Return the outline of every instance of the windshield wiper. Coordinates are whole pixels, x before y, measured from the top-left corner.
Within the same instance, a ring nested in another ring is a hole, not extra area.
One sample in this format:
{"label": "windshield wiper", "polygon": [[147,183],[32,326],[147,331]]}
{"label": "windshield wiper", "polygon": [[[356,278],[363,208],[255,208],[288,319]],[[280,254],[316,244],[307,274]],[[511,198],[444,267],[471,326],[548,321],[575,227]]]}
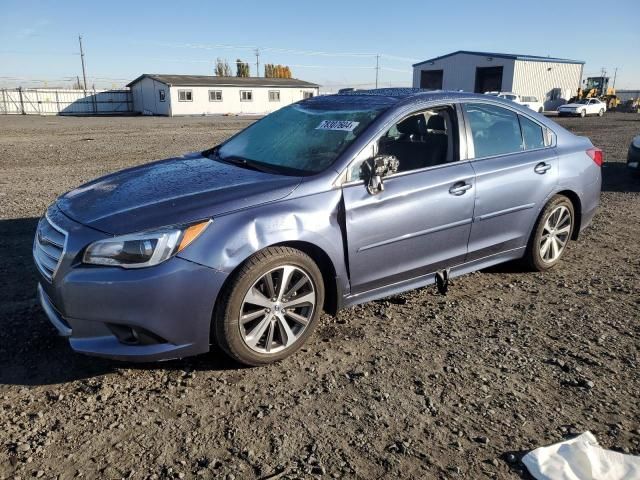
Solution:
{"label": "windshield wiper", "polygon": [[268,168],[263,166],[262,164],[240,156],[232,155],[224,157],[224,158],[218,155],[217,157],[222,161],[228,163],[253,170],[262,172],[271,173],[272,170]]}
{"label": "windshield wiper", "polygon": [[218,149],[214,148],[206,152],[206,156],[210,158],[214,158],[223,162],[226,163],[261,172],[270,172],[270,169],[263,167],[262,164],[240,156],[232,155],[222,157],[219,153]]}

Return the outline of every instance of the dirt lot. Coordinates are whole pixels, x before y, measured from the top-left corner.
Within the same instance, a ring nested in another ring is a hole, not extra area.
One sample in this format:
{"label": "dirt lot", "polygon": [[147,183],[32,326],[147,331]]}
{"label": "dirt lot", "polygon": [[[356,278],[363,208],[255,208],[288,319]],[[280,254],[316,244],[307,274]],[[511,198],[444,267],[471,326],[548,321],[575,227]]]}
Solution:
{"label": "dirt lot", "polygon": [[120,168],[209,146],[248,124],[249,120],[226,118],[130,118],[0,117],[0,478],[122,478],[369,478],[527,478],[518,459],[529,450],[590,429],[605,447],[640,455],[640,181],[629,178],[623,164],[630,139],[640,132],[640,114],[608,114],[603,118],[558,120],[576,133],[590,136],[607,154],[601,208],[591,228],[571,246],[563,262],[550,273],[524,273],[509,265],[457,279],[446,298],[428,288],[341,312],[337,319],[326,315],[306,349],[278,365],[244,370],[214,354],[181,361],[143,366],[116,363],[73,354],[64,339],[57,337],[35,300],[36,275],[29,252],[37,219],[57,195],[89,179]]}

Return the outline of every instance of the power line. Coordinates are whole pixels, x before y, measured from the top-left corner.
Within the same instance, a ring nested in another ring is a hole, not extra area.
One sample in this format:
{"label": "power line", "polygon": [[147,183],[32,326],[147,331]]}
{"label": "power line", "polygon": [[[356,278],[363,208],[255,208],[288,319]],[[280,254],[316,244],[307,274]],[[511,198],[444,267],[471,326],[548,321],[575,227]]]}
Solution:
{"label": "power line", "polygon": [[295,49],[274,47],[268,47],[252,45],[217,44],[189,43],[170,43],[160,42],[155,44],[166,47],[183,48],[200,49],[211,50],[220,48],[233,49],[239,49],[254,50],[259,49],[264,52],[269,52],[286,53],[294,55],[319,56],[338,57],[373,57],[380,56],[391,60],[406,61],[420,61],[416,58],[405,57],[388,54],[371,53],[363,52],[333,52]]}

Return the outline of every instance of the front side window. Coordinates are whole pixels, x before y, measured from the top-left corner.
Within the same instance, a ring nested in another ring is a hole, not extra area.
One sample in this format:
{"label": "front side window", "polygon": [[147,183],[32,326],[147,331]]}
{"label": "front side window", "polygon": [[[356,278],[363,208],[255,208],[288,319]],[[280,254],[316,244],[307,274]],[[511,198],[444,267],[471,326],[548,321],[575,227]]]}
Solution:
{"label": "front side window", "polygon": [[545,147],[545,139],[543,127],[531,120],[523,116],[519,116],[523,139],[524,141],[524,148],[527,150],[536,149]]}
{"label": "front side window", "polygon": [[245,101],[247,102],[252,101],[252,91],[248,90],[243,90],[245,91],[240,91],[240,93],[241,101]]}
{"label": "front side window", "polygon": [[220,160],[283,174],[302,175],[320,172],[332,165],[338,157],[388,106],[339,103],[333,102],[316,102],[310,105],[295,104],[282,108],[258,121],[223,144],[211,154]]}
{"label": "front side window", "polygon": [[[380,137],[377,143],[377,154],[394,156],[398,161],[398,172],[404,172],[423,169],[459,160],[457,117],[453,106],[442,106],[412,114],[396,123]],[[367,163],[371,159],[365,158],[358,162],[354,162],[347,173],[347,181],[353,181],[367,178],[370,169]]]}
{"label": "front side window", "polygon": [[222,101],[222,91],[220,90],[209,90],[209,101],[211,102]]}
{"label": "front side window", "polygon": [[178,100],[182,102],[189,102],[193,101],[192,90],[178,90]]}
{"label": "front side window", "polygon": [[510,110],[493,105],[469,103],[464,106],[470,129],[472,134],[475,153],[475,158],[479,158],[512,153],[523,150],[523,143],[517,114]]}
{"label": "front side window", "polygon": [[270,103],[271,102],[279,102],[280,100],[280,91],[269,91],[268,93]]}

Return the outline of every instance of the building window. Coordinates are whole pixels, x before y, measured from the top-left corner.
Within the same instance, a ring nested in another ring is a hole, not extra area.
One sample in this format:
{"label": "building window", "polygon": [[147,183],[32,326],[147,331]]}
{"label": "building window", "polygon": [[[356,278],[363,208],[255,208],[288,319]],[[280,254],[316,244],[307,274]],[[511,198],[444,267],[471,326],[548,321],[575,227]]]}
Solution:
{"label": "building window", "polygon": [[313,92],[306,91],[304,92],[303,93],[303,99],[313,98],[312,97],[314,96]]}
{"label": "building window", "polygon": [[280,91],[278,90],[273,90],[268,92],[270,102],[279,102],[280,100]]}
{"label": "building window", "polygon": [[211,102],[222,101],[222,91],[220,90],[209,90],[209,101]]}
{"label": "building window", "polygon": [[245,101],[248,102],[252,101],[252,91],[248,90],[243,90],[241,91],[240,92],[240,97],[241,101]]}
{"label": "building window", "polygon": [[193,101],[192,90],[178,90],[178,100],[181,102],[189,102]]}
{"label": "building window", "polygon": [[165,102],[166,97],[165,95],[165,91],[164,89],[160,89],[159,91],[158,89],[159,97],[159,101],[161,102]]}

